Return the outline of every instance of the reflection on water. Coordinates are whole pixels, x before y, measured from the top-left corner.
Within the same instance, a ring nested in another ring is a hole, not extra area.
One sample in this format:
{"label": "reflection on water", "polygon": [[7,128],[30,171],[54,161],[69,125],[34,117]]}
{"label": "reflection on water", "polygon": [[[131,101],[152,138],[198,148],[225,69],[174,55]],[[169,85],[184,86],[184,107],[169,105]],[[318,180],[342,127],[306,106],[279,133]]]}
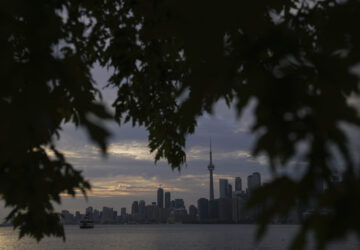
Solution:
{"label": "reflection on water", "polygon": [[[275,250],[286,249],[292,237],[298,228],[297,226],[289,225],[275,225],[270,227],[269,232],[264,240],[257,244],[254,244],[253,237],[256,225],[185,225],[181,224],[171,225],[163,225],[98,225],[93,229],[81,229],[77,226],[66,226],[65,228],[67,237],[66,242],[56,238],[47,238],[38,244],[34,239],[25,238],[19,241],[17,232],[8,227],[4,228],[0,228],[0,250],[27,249],[27,250],[48,249],[111,249],[135,249],[143,249],[147,250],[154,249],[158,250],[179,249],[179,250],[204,249],[219,250],[217,249],[232,250]],[[340,242],[332,245],[331,250],[338,249],[341,245],[341,250],[351,250],[360,249],[359,241],[355,240],[349,240],[346,242]]]}

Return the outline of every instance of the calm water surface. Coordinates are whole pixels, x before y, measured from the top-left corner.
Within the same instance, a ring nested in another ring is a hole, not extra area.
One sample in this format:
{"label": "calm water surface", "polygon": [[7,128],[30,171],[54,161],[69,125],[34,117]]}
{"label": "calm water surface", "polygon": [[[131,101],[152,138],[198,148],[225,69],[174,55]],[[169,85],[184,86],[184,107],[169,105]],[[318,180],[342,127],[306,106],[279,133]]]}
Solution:
{"label": "calm water surface", "polygon": [[[296,232],[299,226],[289,225],[275,225],[271,226],[267,235],[260,243],[254,244],[253,238],[256,225],[189,225],[178,224],[174,225],[98,225],[93,229],[79,229],[78,226],[65,226],[67,238],[65,244],[62,240],[54,238],[46,238],[38,244],[35,240],[28,238],[18,240],[17,232],[12,230],[10,227],[0,228],[0,250],[15,250],[26,249],[31,250],[56,249],[77,249],[96,250],[100,249],[109,250],[117,249],[122,250],[136,250],[140,249],[149,250],[164,250],[175,249],[188,250],[203,249],[216,250],[220,249],[229,250],[279,250],[286,249],[292,237]],[[329,249],[334,250],[338,249],[345,250],[351,250],[360,249],[360,244],[356,238],[334,243]],[[311,245],[308,249],[314,249]]]}

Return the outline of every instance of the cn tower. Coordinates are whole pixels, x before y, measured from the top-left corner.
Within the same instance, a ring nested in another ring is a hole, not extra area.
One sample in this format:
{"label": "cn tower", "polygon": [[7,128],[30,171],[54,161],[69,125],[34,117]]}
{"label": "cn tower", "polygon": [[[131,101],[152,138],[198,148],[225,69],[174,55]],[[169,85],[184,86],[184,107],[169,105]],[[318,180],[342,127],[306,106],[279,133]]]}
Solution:
{"label": "cn tower", "polygon": [[208,167],[210,174],[210,200],[214,200],[214,196],[213,179],[213,171],[215,167],[212,162],[212,152],[211,137],[210,139],[210,162],[208,166]]}

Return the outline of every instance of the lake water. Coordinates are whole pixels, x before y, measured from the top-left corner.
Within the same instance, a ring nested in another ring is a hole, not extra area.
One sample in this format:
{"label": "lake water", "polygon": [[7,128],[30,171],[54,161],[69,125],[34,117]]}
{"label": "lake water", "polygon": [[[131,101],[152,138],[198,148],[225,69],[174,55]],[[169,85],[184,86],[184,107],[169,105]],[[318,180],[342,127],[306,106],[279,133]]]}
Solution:
{"label": "lake water", "polygon": [[[0,250],[17,250],[24,249],[28,250],[59,249],[84,249],[88,250],[93,249],[116,250],[137,250],[141,249],[148,250],[198,250],[196,249],[217,250],[279,250],[286,249],[292,237],[296,232],[299,226],[289,225],[274,225],[270,226],[267,236],[258,244],[254,244],[253,238],[256,227],[255,225],[201,225],[179,224],[168,225],[164,224],[158,225],[96,225],[94,229],[81,229],[77,226],[65,226],[66,234],[67,238],[65,243],[61,239],[53,238],[47,238],[43,240],[38,244],[34,239],[28,238],[18,240],[18,234],[9,227],[0,228]],[[338,249],[345,250],[351,250],[360,249],[360,244],[358,240],[354,238],[344,241],[334,243],[329,249],[334,250]],[[314,249],[311,245],[308,249]]]}

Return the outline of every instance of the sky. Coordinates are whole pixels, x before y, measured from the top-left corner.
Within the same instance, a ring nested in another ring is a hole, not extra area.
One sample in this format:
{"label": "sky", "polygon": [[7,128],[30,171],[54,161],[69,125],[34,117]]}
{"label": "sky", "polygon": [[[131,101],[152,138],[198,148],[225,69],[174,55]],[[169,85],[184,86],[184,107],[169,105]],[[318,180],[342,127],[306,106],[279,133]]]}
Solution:
{"label": "sky", "polygon": [[[219,197],[219,189],[218,184],[220,178],[227,178],[233,186],[235,177],[241,177],[243,182],[243,189],[246,189],[246,177],[254,172],[260,172],[263,180],[269,179],[269,175],[265,159],[261,157],[255,159],[251,155],[251,146],[255,137],[249,133],[249,128],[254,119],[251,114],[251,110],[254,103],[245,111],[241,120],[237,119],[234,110],[228,108],[223,101],[214,106],[214,115],[205,115],[198,119],[198,125],[194,134],[187,137],[186,143],[187,163],[179,170],[172,170],[165,160],[155,163],[148,147],[147,132],[144,127],[132,127],[129,123],[120,127],[114,121],[104,124],[110,131],[112,135],[108,149],[108,155],[104,157],[97,146],[89,140],[87,133],[82,129],[66,124],[60,134],[60,139],[54,142],[59,150],[63,152],[67,160],[77,169],[82,170],[85,179],[89,180],[92,187],[87,199],[79,193],[75,198],[63,195],[61,205],[55,205],[57,212],[65,209],[71,212],[79,211],[83,213],[86,207],[90,206],[101,210],[103,206],[112,207],[119,212],[122,206],[130,210],[132,202],[136,200],[145,200],[146,204],[156,201],[156,192],[159,187],[171,192],[171,199],[184,198],[186,207],[192,204],[196,205],[199,198],[204,197],[209,198],[209,172],[207,168],[209,161],[209,142],[211,136],[212,140],[214,171],[214,185],[215,197]],[[116,89],[104,88],[110,75],[106,69],[96,66],[92,72],[95,81],[102,92],[103,100],[111,111],[111,105],[116,96]],[[10,210],[4,207],[0,200],[0,218],[4,218]]]}
{"label": "sky", "polygon": [[[142,127],[132,127],[129,123],[119,127],[114,121],[106,124],[112,134],[107,156],[103,157],[97,147],[89,139],[84,130],[68,125],[64,127],[61,138],[56,144],[64,153],[69,162],[77,169],[81,169],[85,177],[92,184],[92,191],[88,193],[87,201],[80,195],[75,198],[69,197],[63,197],[62,205],[56,209],[66,209],[72,212],[78,210],[83,212],[88,205],[101,210],[103,206],[112,207],[119,212],[121,207],[125,207],[129,210],[134,200],[145,200],[146,204],[156,201],[156,194],[158,187],[171,192],[171,199],[183,198],[187,207],[192,204],[197,204],[197,200],[202,197],[209,197],[209,172],[207,168],[209,161],[209,141],[212,137],[214,170],[214,183],[215,197],[219,196],[218,178],[227,178],[234,187],[234,178],[240,176],[243,181],[243,188],[247,188],[246,177],[254,172],[260,172],[264,181],[270,177],[264,157],[253,158],[250,152],[254,137],[249,132],[249,128],[253,120],[251,109],[251,104],[241,120],[237,119],[234,110],[228,108],[223,101],[215,105],[213,115],[205,115],[198,120],[198,125],[194,134],[189,136],[186,143],[187,163],[180,171],[174,170],[163,160],[155,164],[154,157],[147,146],[147,131]],[[116,96],[116,90],[109,88],[103,88],[110,74],[104,69],[96,66],[93,71],[93,76],[98,85],[102,90],[103,98],[110,110],[111,104]]]}
{"label": "sky", "polygon": [[[159,187],[171,192],[171,199],[184,198],[186,207],[192,204],[196,205],[199,198],[204,197],[209,198],[209,172],[207,168],[209,161],[209,141],[212,137],[214,172],[214,185],[215,197],[219,197],[219,178],[227,178],[233,186],[235,177],[241,177],[243,189],[247,187],[247,176],[255,172],[259,172],[263,183],[271,178],[265,157],[254,158],[251,154],[251,150],[255,137],[249,132],[249,128],[253,122],[252,110],[255,106],[254,101],[250,104],[240,119],[237,118],[233,109],[227,107],[224,102],[220,102],[214,106],[214,113],[210,115],[205,115],[198,119],[198,125],[194,134],[189,136],[186,143],[187,163],[180,171],[174,170],[163,160],[155,164],[154,157],[147,146],[147,131],[142,127],[132,127],[129,123],[119,127],[114,121],[106,124],[112,134],[108,150],[108,155],[104,157],[97,146],[90,141],[85,131],[72,125],[65,125],[61,134],[60,140],[55,143],[72,165],[77,169],[82,170],[85,178],[90,181],[92,188],[86,199],[80,194],[75,197],[62,196],[62,205],[55,205],[58,211],[65,209],[71,212],[79,211],[83,212],[88,205],[100,210],[103,206],[112,207],[119,212],[122,206],[130,210],[132,202],[136,200],[145,200],[146,204],[156,201],[156,192]],[[95,67],[92,72],[94,78],[102,92],[104,101],[111,111],[111,104],[116,96],[116,90],[109,88],[103,88],[106,84],[110,73],[103,68]],[[8,214],[8,209],[0,208],[0,217],[4,218]],[[356,137],[355,148],[360,149],[360,137]],[[302,165],[298,161],[296,166]],[[355,99],[356,103],[360,99]]]}

